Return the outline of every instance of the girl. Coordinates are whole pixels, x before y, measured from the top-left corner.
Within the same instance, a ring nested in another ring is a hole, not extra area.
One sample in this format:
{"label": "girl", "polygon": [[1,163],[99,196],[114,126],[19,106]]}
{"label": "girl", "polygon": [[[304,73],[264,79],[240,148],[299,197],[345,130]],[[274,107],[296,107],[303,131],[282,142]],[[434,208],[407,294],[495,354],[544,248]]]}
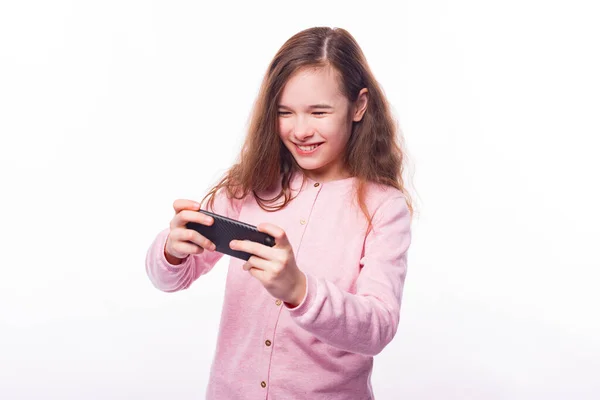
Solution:
{"label": "girl", "polygon": [[411,202],[402,180],[403,154],[396,138],[396,129],[387,102],[354,38],[344,29],[312,28],[294,35],[278,51],[265,74],[239,160],[199,204],[190,200],[176,200],[170,228],[160,232],[147,252],[146,269],[151,282],[160,290],[171,292],[188,288],[198,277],[209,272],[222,255],[214,250],[214,244],[195,231],[184,228],[189,221],[210,225],[213,219],[197,211],[201,208],[254,225],[275,238],[274,248],[247,241],[231,241],[230,248],[253,254],[247,262],[231,257],[227,278],[219,335],[207,393],[207,399],[373,399],[370,379],[374,358],[393,338],[397,329],[410,240]]}

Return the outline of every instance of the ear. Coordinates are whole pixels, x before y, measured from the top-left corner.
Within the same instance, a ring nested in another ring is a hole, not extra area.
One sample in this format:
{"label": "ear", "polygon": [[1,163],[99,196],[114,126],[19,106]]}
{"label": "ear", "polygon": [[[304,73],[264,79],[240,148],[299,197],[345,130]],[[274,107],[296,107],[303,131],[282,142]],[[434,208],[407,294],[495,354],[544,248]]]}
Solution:
{"label": "ear", "polygon": [[367,108],[368,98],[368,89],[363,87],[359,93],[356,101],[353,108],[353,122],[357,122],[361,120]]}

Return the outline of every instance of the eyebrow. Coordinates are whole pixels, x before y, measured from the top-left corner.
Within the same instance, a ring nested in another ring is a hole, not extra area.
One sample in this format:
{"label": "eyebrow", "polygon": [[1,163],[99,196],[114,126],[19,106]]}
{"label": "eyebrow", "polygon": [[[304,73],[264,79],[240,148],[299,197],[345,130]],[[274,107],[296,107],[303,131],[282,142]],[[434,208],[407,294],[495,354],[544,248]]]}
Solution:
{"label": "eyebrow", "polygon": [[[330,105],[326,104],[316,104],[308,106],[309,109],[332,109],[334,108]],[[280,108],[291,109],[291,108],[285,105],[281,104],[278,107]]]}

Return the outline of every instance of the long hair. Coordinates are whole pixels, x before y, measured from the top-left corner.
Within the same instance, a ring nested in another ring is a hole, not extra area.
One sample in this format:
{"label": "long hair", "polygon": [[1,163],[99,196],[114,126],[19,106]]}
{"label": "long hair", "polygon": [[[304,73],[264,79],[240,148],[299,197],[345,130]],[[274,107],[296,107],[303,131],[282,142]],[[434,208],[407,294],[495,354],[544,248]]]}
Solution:
{"label": "long hair", "polygon": [[[348,31],[339,28],[316,27],[301,31],[286,41],[272,60],[263,79],[251,116],[246,138],[237,161],[203,199],[212,208],[217,191],[224,188],[230,198],[240,199],[252,193],[261,208],[267,211],[276,211],[286,206],[292,199],[290,185],[292,175],[300,169],[292,155],[282,142],[278,133],[278,104],[285,85],[292,75],[304,68],[332,67],[337,73],[341,91],[351,104],[355,103],[361,89],[368,88],[367,108],[361,120],[353,123],[352,131],[342,159],[350,175],[357,178],[356,194],[359,206],[371,226],[372,217],[368,211],[365,200],[367,183],[371,182],[391,186],[401,191],[405,197],[411,216],[413,212],[411,197],[405,187],[402,176],[404,154],[401,147],[396,126],[387,99],[371,71],[361,48]],[[267,199],[259,197],[261,192],[274,188],[280,183],[281,189],[275,197]]]}

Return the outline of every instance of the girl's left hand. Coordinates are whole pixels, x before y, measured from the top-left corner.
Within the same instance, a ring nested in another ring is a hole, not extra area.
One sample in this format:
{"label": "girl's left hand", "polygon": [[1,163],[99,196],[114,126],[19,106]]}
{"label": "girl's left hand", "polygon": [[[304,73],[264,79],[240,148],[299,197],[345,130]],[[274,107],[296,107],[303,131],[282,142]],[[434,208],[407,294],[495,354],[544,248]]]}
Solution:
{"label": "girl's left hand", "polygon": [[274,297],[283,301],[290,307],[297,307],[304,297],[306,289],[306,277],[297,266],[291,245],[283,229],[271,224],[266,223],[258,225],[258,230],[274,237],[275,241],[275,247],[269,247],[259,243],[246,240],[242,241],[234,240],[230,242],[230,249],[242,251],[252,254],[248,261],[244,264],[243,268],[259,280],[268,292]]}

